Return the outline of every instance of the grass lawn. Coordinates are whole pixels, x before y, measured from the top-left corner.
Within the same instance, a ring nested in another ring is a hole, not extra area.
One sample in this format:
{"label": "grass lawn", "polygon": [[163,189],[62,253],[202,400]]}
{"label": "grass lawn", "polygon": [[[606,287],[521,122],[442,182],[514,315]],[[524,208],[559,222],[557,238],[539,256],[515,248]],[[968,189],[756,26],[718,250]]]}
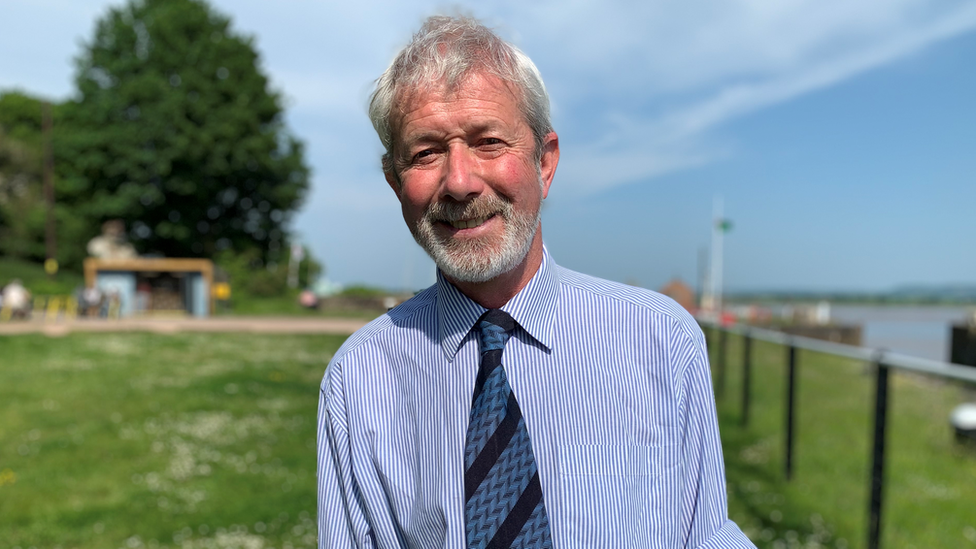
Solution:
{"label": "grass lawn", "polygon": [[232,316],[236,315],[249,316],[289,316],[312,317],[348,318],[367,320],[371,320],[381,315],[382,311],[362,309],[339,309],[327,307],[321,307],[317,309],[309,309],[301,306],[298,302],[298,290],[290,290],[285,296],[275,297],[261,297],[243,296],[238,294],[233,298],[233,307],[228,307],[218,304],[216,315],[221,316]]}
{"label": "grass lawn", "polygon": [[187,549],[246,547],[250,549],[315,547],[315,424],[317,388],[329,359],[345,337],[217,334],[126,334],[78,334],[52,339],[39,335],[0,337],[0,547],[72,547],[101,548],[180,547]]}
{"label": "grass lawn", "polygon": [[[719,398],[719,416],[726,462],[731,516],[760,547],[866,547],[871,440],[873,426],[874,374],[865,363],[807,351],[798,351],[797,409],[793,480],[787,483],[784,474],[786,378],[786,349],[776,344],[753,342],[752,403],[749,426],[741,425],[742,347],[740,337],[730,336],[725,391]],[[888,431],[881,541],[884,548],[976,547],[976,448],[956,445],[947,419],[952,409],[960,402],[973,399],[973,388],[892,370],[889,391]],[[710,343],[713,373],[717,364],[717,335]]]}

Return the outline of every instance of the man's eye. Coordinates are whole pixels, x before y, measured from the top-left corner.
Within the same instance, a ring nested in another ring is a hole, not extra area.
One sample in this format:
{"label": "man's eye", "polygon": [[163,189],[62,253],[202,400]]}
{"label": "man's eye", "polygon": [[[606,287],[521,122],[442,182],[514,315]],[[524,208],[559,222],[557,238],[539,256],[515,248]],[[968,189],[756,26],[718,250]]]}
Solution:
{"label": "man's eye", "polygon": [[413,156],[413,160],[416,161],[421,160],[433,154],[435,152],[431,149],[426,149],[417,153]]}
{"label": "man's eye", "polygon": [[483,144],[488,145],[498,145],[503,143],[501,139],[495,138],[486,138],[483,140]]}

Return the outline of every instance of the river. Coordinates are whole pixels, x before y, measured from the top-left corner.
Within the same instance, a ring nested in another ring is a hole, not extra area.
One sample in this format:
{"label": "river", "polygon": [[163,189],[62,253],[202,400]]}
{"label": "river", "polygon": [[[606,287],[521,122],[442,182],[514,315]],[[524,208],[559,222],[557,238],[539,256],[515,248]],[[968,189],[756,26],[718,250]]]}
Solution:
{"label": "river", "polygon": [[948,361],[952,324],[965,322],[973,313],[976,306],[845,305],[833,304],[830,308],[830,317],[833,322],[847,324],[859,324],[863,326],[862,345],[869,347],[882,348],[910,355],[937,360]]}

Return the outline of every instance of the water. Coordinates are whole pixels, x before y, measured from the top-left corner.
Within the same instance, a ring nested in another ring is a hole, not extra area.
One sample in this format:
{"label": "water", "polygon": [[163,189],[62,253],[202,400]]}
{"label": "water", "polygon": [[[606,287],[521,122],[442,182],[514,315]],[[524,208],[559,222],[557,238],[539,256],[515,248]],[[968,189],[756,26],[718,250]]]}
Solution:
{"label": "water", "polygon": [[964,323],[976,307],[972,306],[925,306],[847,305],[833,304],[830,309],[831,320],[836,323],[863,325],[862,345],[867,347],[884,348],[892,351],[929,359],[948,361],[951,335],[951,324]]}

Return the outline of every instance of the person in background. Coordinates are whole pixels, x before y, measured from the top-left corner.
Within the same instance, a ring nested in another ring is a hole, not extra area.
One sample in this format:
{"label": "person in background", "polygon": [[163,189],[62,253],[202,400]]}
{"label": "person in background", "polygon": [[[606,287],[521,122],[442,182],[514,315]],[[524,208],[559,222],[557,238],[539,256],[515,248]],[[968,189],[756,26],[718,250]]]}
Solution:
{"label": "person in background", "polygon": [[104,299],[104,295],[98,287],[93,285],[93,286],[85,288],[82,292],[82,297],[83,309],[85,316],[93,317],[97,317],[101,316],[102,305]]}
{"label": "person in background", "polygon": [[2,289],[2,307],[10,312],[11,318],[18,319],[26,319],[30,317],[31,311],[31,294],[19,279],[14,279]]}

